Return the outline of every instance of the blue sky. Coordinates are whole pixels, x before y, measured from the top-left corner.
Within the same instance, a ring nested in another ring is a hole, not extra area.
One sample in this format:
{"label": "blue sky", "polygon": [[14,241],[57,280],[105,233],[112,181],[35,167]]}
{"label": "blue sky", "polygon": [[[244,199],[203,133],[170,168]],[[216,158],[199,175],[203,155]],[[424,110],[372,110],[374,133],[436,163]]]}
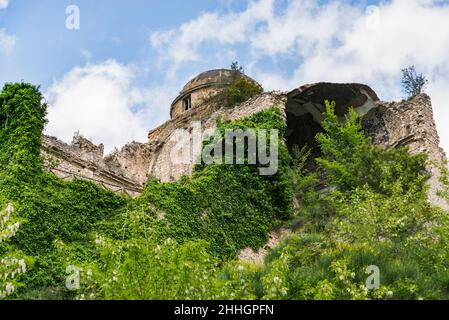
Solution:
{"label": "blue sky", "polygon": [[[166,29],[193,18],[204,10],[215,10],[223,7],[212,1],[193,1],[194,5],[187,1],[177,0],[168,2],[160,1],[137,0],[129,1],[123,0],[75,1],[53,0],[11,0],[7,9],[0,11],[0,27],[10,31],[18,38],[14,54],[6,57],[2,57],[0,64],[2,71],[0,81],[17,81],[23,79],[35,83],[41,84],[44,88],[50,85],[54,78],[58,78],[75,66],[85,64],[87,58],[82,55],[82,50],[89,51],[92,55],[91,62],[97,62],[112,58],[123,63],[140,62],[144,60],[150,61],[156,59],[148,44],[148,36],[151,30]],[[80,7],[81,28],[78,32],[65,29],[66,7],[74,4]]]}
{"label": "blue sky", "polygon": [[[227,67],[236,59],[244,66],[247,73],[263,84],[267,90],[289,90],[309,82],[326,81],[367,83],[385,100],[397,100],[403,97],[399,80],[401,68],[413,64],[430,78],[428,92],[433,97],[435,116],[444,147],[449,151],[449,131],[446,127],[449,113],[444,106],[449,99],[448,80],[449,62],[449,9],[446,1],[426,0],[358,1],[271,0],[238,1],[234,0],[172,0],[160,1],[138,0],[0,0],[0,84],[22,80],[40,85],[49,104],[47,132],[69,142],[74,131],[78,130],[97,143],[104,142],[108,151],[132,140],[145,141],[147,131],[168,119],[169,104],[187,80],[206,69]],[[80,30],[66,29],[66,7],[74,4],[80,9]]]}

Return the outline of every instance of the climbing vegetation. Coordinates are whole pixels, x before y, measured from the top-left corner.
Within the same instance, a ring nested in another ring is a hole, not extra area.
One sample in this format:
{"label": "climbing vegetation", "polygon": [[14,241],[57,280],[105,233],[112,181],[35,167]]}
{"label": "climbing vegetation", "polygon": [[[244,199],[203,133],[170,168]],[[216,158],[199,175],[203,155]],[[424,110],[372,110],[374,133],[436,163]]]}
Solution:
{"label": "climbing vegetation", "polygon": [[[275,227],[280,225],[291,216],[292,190],[290,182],[289,165],[291,158],[285,146],[281,145],[279,152],[279,167],[276,174],[271,176],[260,176],[258,164],[251,165],[201,164],[196,167],[192,177],[183,177],[179,182],[163,183],[153,179],[148,182],[142,195],[129,204],[126,212],[117,217],[102,222],[102,228],[117,238],[122,236],[122,226],[128,223],[128,219],[137,212],[144,214],[150,229],[146,234],[151,233],[153,237],[161,241],[170,237],[180,243],[192,240],[206,240],[209,244],[209,251],[212,255],[222,259],[235,257],[238,252],[246,247],[259,248],[268,240],[268,233]],[[262,128],[277,128],[279,136],[283,135],[285,128],[278,108],[271,108],[261,113],[232,122],[218,122],[218,132],[223,137],[227,129]]]}
{"label": "climbing vegetation", "polygon": [[115,214],[116,210],[125,205],[127,200],[89,182],[79,180],[64,181],[42,170],[41,149],[41,136],[45,124],[46,106],[38,87],[24,83],[6,84],[0,94],[0,198],[18,204],[14,216],[21,224],[15,236],[10,241],[11,250],[16,250],[34,258],[34,266],[23,276],[25,288],[20,289],[16,294],[24,293],[29,291],[41,298],[40,292],[46,288],[64,287],[65,276],[62,261],[64,257],[58,254],[53,243],[56,239],[72,242],[85,242],[96,221]]}
{"label": "climbing vegetation", "polygon": [[[24,83],[6,85],[0,94],[0,291],[2,297],[36,299],[365,299],[449,299],[449,254],[449,222],[447,212],[433,206],[427,200],[427,158],[423,155],[411,155],[404,149],[382,149],[372,145],[361,129],[360,119],[352,110],[343,122],[335,116],[334,105],[327,102],[323,130],[316,138],[320,149],[316,172],[309,172],[307,164],[312,153],[305,147],[294,147],[291,156],[284,143],[280,143],[278,172],[271,176],[259,175],[259,165],[198,164],[191,177],[165,184],[150,178],[142,195],[135,199],[117,195],[89,182],[79,180],[65,181],[43,171],[40,155],[40,139],[45,122],[46,106],[37,87]],[[218,135],[223,137],[227,129],[278,129],[279,139],[284,136],[285,124],[278,108],[274,107],[236,121],[229,122],[217,121]],[[257,251],[267,242],[271,230],[282,227],[291,230],[288,236],[259,263],[244,262],[238,259],[239,251],[249,247]],[[73,292],[67,288],[67,270],[79,270],[79,287]],[[443,171],[443,182],[449,181]]]}
{"label": "climbing vegetation", "polygon": [[1,148],[0,159],[0,167],[2,171],[21,180],[30,181],[41,169],[40,146],[41,134],[45,124],[46,104],[42,103],[43,99],[38,87],[29,84],[21,83],[14,84],[6,84],[0,94],[0,144]]}

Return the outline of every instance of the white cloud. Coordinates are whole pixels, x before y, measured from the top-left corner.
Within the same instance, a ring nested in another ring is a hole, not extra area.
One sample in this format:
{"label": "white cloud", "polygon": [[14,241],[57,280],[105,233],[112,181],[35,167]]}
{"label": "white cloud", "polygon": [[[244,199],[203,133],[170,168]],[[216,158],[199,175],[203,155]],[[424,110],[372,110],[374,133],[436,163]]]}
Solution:
{"label": "white cloud", "polygon": [[183,24],[178,28],[166,31],[158,32],[153,32],[150,37],[150,44],[159,51],[163,60],[174,66],[175,70],[179,64],[190,61],[197,61],[201,60],[201,53],[202,45],[209,43],[218,43],[221,45],[231,45],[247,41],[247,33],[256,28],[258,22],[267,20],[273,8],[274,0],[262,0],[258,2],[251,2],[246,10],[241,13],[232,13],[222,16],[215,13],[207,13],[203,14],[196,19]]}
{"label": "white cloud", "polygon": [[[280,9],[281,2],[270,0],[250,1],[246,10],[239,12],[228,12],[224,14],[204,13],[197,18],[171,30],[153,33],[150,40],[153,47],[160,51],[163,62],[174,63],[175,69],[194,61],[207,61],[208,57],[215,57],[232,49],[235,45],[244,46],[246,52],[250,52],[248,71],[268,89],[291,89],[305,83],[320,81],[351,82],[363,82],[372,86],[383,99],[402,99],[400,84],[400,69],[412,63],[431,80],[428,91],[433,99],[435,117],[444,149],[449,150],[449,111],[446,105],[449,100],[449,75],[445,71],[449,71],[449,6],[447,1],[433,0],[402,0],[382,1],[378,7],[365,7],[360,4],[354,5],[347,1],[290,0],[284,9]],[[288,59],[295,62],[289,71],[290,76],[286,77],[284,70],[266,72],[263,60],[268,58],[276,62],[279,59]]]}
{"label": "white cloud", "polygon": [[[285,88],[291,88],[305,82],[325,81],[348,82],[364,82],[369,84],[385,99],[402,99],[400,87],[400,69],[407,65],[414,64],[431,79],[428,92],[433,99],[434,112],[443,147],[449,151],[449,128],[446,124],[449,120],[449,113],[446,106],[449,99],[449,76],[440,70],[449,70],[449,7],[438,5],[432,1],[423,1],[397,0],[379,7],[372,14],[367,16],[362,8],[355,12],[347,5],[341,6],[335,11],[326,12],[326,9],[320,10],[320,19],[333,23],[323,28],[334,34],[333,40],[322,35],[316,42],[313,36],[305,36],[297,51],[298,55],[304,62],[298,65],[291,78],[283,81]],[[282,80],[276,74],[267,76],[267,86],[273,88]],[[351,23],[345,26],[337,22],[345,19],[350,16]],[[313,44],[309,45],[311,39]]]}
{"label": "white cloud", "polygon": [[9,1],[10,0],[0,0],[0,9],[3,9],[8,7]]}
{"label": "white cloud", "polygon": [[[154,92],[142,90],[133,83],[135,71],[133,67],[120,64],[114,60],[109,60],[97,65],[88,64],[84,67],[76,67],[65,75],[62,79],[55,81],[45,94],[49,104],[48,115],[49,122],[45,133],[56,136],[66,142],[70,142],[75,131],[79,130],[81,134],[93,140],[96,144],[104,143],[106,152],[110,152],[115,147],[119,147],[133,140],[144,142],[151,125],[157,124],[161,119],[166,117],[167,110],[162,111],[159,105],[147,103]],[[165,91],[159,89],[159,102]]]}
{"label": "white cloud", "polygon": [[12,52],[15,46],[16,42],[16,37],[12,35],[8,35],[4,29],[0,29],[0,52],[3,52],[8,53]]}
{"label": "white cloud", "polygon": [[[13,35],[9,35],[7,34],[5,29],[0,29],[0,52],[9,53],[13,51],[15,47],[16,43],[16,37]],[[3,9],[7,8],[9,3],[9,0],[0,0],[0,10]]]}

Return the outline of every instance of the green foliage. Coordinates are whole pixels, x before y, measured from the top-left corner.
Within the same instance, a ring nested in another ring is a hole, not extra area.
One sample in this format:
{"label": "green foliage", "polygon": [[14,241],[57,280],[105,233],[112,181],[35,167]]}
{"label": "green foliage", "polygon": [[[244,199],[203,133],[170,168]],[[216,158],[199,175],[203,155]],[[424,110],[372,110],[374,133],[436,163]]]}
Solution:
{"label": "green foliage", "polygon": [[14,237],[23,220],[15,217],[14,212],[14,206],[10,203],[4,207],[3,204],[5,199],[1,199],[0,203],[2,206],[0,210],[0,300],[12,295],[17,289],[19,287],[23,286],[23,282],[19,282],[21,275],[27,271],[27,265],[33,264],[33,260],[29,257],[25,256],[21,251],[16,250],[9,245],[5,244],[8,239]]}
{"label": "green foliage", "polygon": [[414,65],[408,67],[401,70],[402,76],[401,83],[404,91],[409,97],[413,97],[423,92],[425,88],[428,83],[428,81],[422,73],[418,74],[415,69]]}
{"label": "green foliage", "polygon": [[42,96],[38,88],[29,84],[6,84],[0,95],[0,189],[3,197],[20,204],[15,213],[21,220],[26,219],[27,223],[22,226],[13,240],[14,250],[21,250],[27,255],[35,257],[36,261],[33,270],[25,275],[25,282],[30,289],[46,285],[53,285],[63,279],[63,271],[57,260],[62,258],[55,256],[54,240],[59,239],[69,242],[86,240],[96,221],[115,214],[120,208],[126,204],[127,200],[89,182],[78,180],[67,182],[42,171],[42,160],[40,156],[42,131],[45,125],[46,105],[42,103]]}
{"label": "green foliage", "polygon": [[439,178],[440,188],[441,189],[437,190],[437,195],[442,199],[449,205],[449,167],[446,159],[441,159],[441,163],[439,165],[440,176]]}
{"label": "green foliage", "polygon": [[14,241],[15,245],[29,255],[36,257],[35,270],[27,275],[27,280],[30,288],[34,288],[49,285],[63,284],[64,270],[60,262],[63,258],[55,254],[54,241],[59,240],[66,242],[79,242],[84,243],[90,240],[90,232],[95,230],[97,221],[116,215],[122,207],[126,205],[127,200],[109,191],[83,180],[64,181],[50,174],[42,174],[37,182],[30,186],[22,185],[22,190],[17,196],[18,201],[23,204],[17,212],[19,216],[26,218],[28,222],[20,230]]}
{"label": "green foliage", "polygon": [[367,185],[375,191],[389,195],[398,188],[403,191],[426,192],[425,183],[429,176],[425,166],[427,158],[425,154],[411,155],[403,148],[383,149],[370,144],[370,140],[366,138],[361,126],[361,119],[352,108],[342,125],[334,112],[335,104],[326,102],[325,119],[322,124],[325,131],[316,135],[323,156],[316,161],[324,169],[330,185],[336,186],[342,191],[349,191]]}
{"label": "green foliage", "polygon": [[41,136],[45,123],[44,119],[46,112],[46,105],[41,103],[43,99],[38,87],[24,83],[18,83],[14,84],[6,84],[0,94],[0,170],[21,180],[27,180],[39,173],[41,169],[40,146]]}
{"label": "green foliage", "polygon": [[120,299],[201,299],[208,295],[213,297],[215,284],[213,280],[216,272],[216,262],[207,252],[205,242],[188,242],[179,246],[175,241],[168,239],[161,245],[151,244],[145,241],[131,240],[119,245],[113,242],[100,242],[102,262],[90,269],[87,268],[85,279],[88,281],[84,295],[89,298]]}
{"label": "green foliage", "polygon": [[216,105],[219,107],[225,106],[230,108],[248,100],[254,96],[263,92],[262,86],[244,75],[244,70],[242,66],[240,66],[238,62],[232,62],[230,74],[220,79],[216,85],[216,93],[204,98],[202,103],[211,103]]}
{"label": "green foliage", "polygon": [[79,299],[151,300],[174,299],[192,300],[217,299],[234,299],[253,298],[250,293],[245,273],[242,266],[229,265],[225,268],[220,268],[217,260],[208,253],[207,243],[203,241],[186,242],[182,245],[169,238],[159,245],[147,239],[120,242],[103,239],[97,241],[97,247],[100,254],[99,262],[83,266],[80,273],[82,291],[77,294]]}
{"label": "green foliage", "polygon": [[[164,217],[159,223],[163,225],[159,230],[162,239],[169,237],[181,242],[190,239],[204,239],[210,243],[212,254],[224,257],[232,257],[240,250],[249,246],[255,248],[262,246],[266,241],[270,230],[282,221],[290,216],[292,195],[288,167],[290,159],[286,148],[283,144],[280,149],[278,174],[271,176],[260,176],[257,165],[228,165],[216,164],[197,167],[192,178],[185,178],[178,182],[170,183],[160,183],[156,181],[150,181],[146,187],[143,195],[138,201],[142,203],[150,203],[156,207],[156,211],[162,212]],[[234,128],[278,128],[281,137],[285,126],[276,107],[268,110],[234,122],[226,123],[219,123],[219,131],[223,136],[226,129]]]}
{"label": "green foliage", "polygon": [[342,240],[350,242],[389,241],[395,242],[400,241],[407,241],[407,239],[425,230],[426,224],[436,219],[440,213],[427,202],[427,200],[412,192],[401,193],[393,184],[391,194],[387,196],[383,194],[375,192],[367,187],[357,189],[346,197],[338,199],[336,206],[336,215],[333,220],[329,232],[329,236],[338,240]]}
{"label": "green foliage", "polygon": [[226,89],[226,93],[225,91],[227,105],[230,107],[234,106],[243,102],[254,96],[263,92],[263,88],[258,84],[247,79],[241,76],[230,84]]}
{"label": "green foliage", "polygon": [[49,174],[43,174],[37,184],[30,187],[25,187],[21,193],[19,199],[23,204],[18,213],[29,221],[22,229],[17,240],[17,244],[29,253],[39,254],[51,250],[54,239],[60,239],[64,241],[84,241],[96,222],[115,214],[116,210],[122,207],[126,203],[125,199],[84,180],[63,181]]}
{"label": "green foliage", "polygon": [[[324,171],[327,182],[319,192],[312,188],[318,175],[307,172],[304,165],[307,152],[297,150],[294,163],[297,170],[295,188],[299,206],[298,214],[303,222],[302,228],[267,257],[263,273],[272,279],[276,278],[281,290],[270,295],[275,285],[265,285],[265,294],[272,298],[299,299],[449,299],[447,275],[449,260],[445,248],[448,244],[448,214],[428,204],[425,184],[427,176],[425,156],[408,154],[404,149],[383,149],[370,145],[360,126],[360,118],[352,111],[342,124],[334,113],[334,105],[327,103],[326,118],[323,123],[324,132],[316,136],[323,156],[316,162],[320,165],[319,172]],[[376,265],[380,271],[380,286],[377,290],[368,288],[365,282],[368,276],[365,272],[366,267]]]}

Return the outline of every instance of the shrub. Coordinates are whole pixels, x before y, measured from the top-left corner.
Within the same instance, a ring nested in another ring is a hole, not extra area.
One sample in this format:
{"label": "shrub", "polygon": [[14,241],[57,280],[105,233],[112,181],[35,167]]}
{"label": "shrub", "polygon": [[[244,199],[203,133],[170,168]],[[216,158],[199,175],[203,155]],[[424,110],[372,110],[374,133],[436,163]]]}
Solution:
{"label": "shrub", "polygon": [[384,149],[370,144],[370,139],[366,137],[361,126],[361,119],[351,108],[344,124],[340,124],[338,119],[334,112],[336,104],[326,101],[325,120],[321,123],[325,131],[318,134],[317,139],[323,156],[316,160],[325,173],[330,185],[336,186],[342,191],[349,191],[368,184],[374,191],[390,195],[395,189],[391,187],[399,188],[405,192],[410,191],[424,194],[426,190],[425,184],[430,175],[426,169],[427,156],[424,154],[410,155],[405,148],[396,148]]}
{"label": "shrub", "polygon": [[225,95],[227,106],[231,107],[246,101],[252,97],[263,92],[263,88],[258,84],[243,77],[239,77],[238,79],[234,81],[226,88]]}
{"label": "shrub", "polygon": [[248,281],[242,266],[229,265],[222,269],[218,266],[218,261],[208,253],[206,242],[202,241],[187,242],[180,244],[171,239],[167,239],[162,243],[158,244],[147,239],[118,242],[102,239],[97,246],[100,253],[99,261],[82,267],[80,277],[82,290],[78,295],[78,299],[95,299],[160,300],[165,299],[172,300],[176,299],[189,300],[222,299],[234,299],[253,298]]}
{"label": "shrub", "polygon": [[[404,149],[381,149],[370,144],[360,127],[360,119],[352,110],[344,123],[340,123],[334,113],[334,104],[326,103],[325,119],[323,123],[324,132],[316,136],[323,155],[317,162],[325,175],[325,190],[318,191],[308,188],[317,176],[304,170],[304,152],[299,152],[295,161],[298,179],[296,188],[307,188],[299,191],[299,214],[303,216],[304,225],[297,233],[288,238],[266,258],[262,279],[277,279],[276,286],[273,281],[264,283],[264,294],[271,298],[300,299],[447,299],[449,295],[447,275],[449,259],[444,248],[448,245],[449,220],[447,213],[430,205],[427,199],[425,183],[428,176],[425,169],[426,157],[422,155],[411,155]],[[380,289],[371,289],[366,286],[366,267],[376,265],[380,271]]]}
{"label": "shrub", "polygon": [[10,202],[7,206],[3,206],[4,201],[0,201],[1,206],[0,215],[0,299],[3,299],[13,294],[17,289],[19,287],[23,286],[23,283],[19,282],[21,275],[27,271],[27,266],[29,267],[33,260],[25,255],[20,251],[16,250],[10,246],[6,244],[7,239],[14,237],[23,220],[19,219],[14,216],[14,207]]}

